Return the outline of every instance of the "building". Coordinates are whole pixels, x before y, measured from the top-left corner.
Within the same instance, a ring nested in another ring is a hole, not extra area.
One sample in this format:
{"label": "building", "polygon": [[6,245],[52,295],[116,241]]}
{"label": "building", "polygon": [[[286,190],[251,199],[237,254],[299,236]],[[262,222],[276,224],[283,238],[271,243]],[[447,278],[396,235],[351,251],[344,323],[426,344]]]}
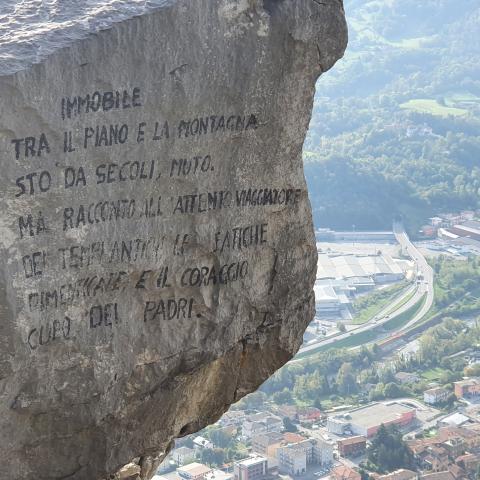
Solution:
{"label": "building", "polygon": [[454,393],[458,399],[462,398],[466,398],[480,395],[480,378],[470,378],[462,381],[454,382]]}
{"label": "building", "polygon": [[211,468],[210,468],[203,464],[194,462],[187,465],[177,468],[177,474],[184,480],[205,480],[205,475],[211,472]]}
{"label": "building", "polygon": [[350,423],[349,416],[344,414],[339,415],[331,416],[327,417],[327,428],[328,432],[334,433],[338,435],[344,435],[348,431],[350,431]]}
{"label": "building", "polygon": [[321,410],[315,407],[299,407],[291,405],[281,405],[276,408],[276,413],[282,417],[282,418],[287,417],[293,421],[297,421],[307,423],[314,422],[320,419],[324,416]]}
{"label": "building", "polygon": [[432,445],[426,448],[425,454],[420,457],[423,461],[421,464],[424,469],[429,471],[436,472],[441,472],[447,470],[450,462],[448,451],[443,445]]}
{"label": "building", "polygon": [[394,376],[397,381],[402,384],[415,383],[420,381],[420,380],[419,376],[413,373],[405,372],[397,372]]}
{"label": "building", "polygon": [[472,222],[466,222],[462,224],[457,224],[449,228],[451,232],[461,237],[466,237],[471,238],[475,240],[480,241],[480,224],[474,221]]}
{"label": "building", "polygon": [[294,405],[288,405],[285,404],[277,406],[275,412],[280,416],[283,418],[286,417],[293,421],[298,420],[298,407]]}
{"label": "building", "polygon": [[433,388],[424,391],[424,402],[432,405],[446,401],[450,394],[449,390],[439,387]]}
{"label": "building", "polygon": [[361,474],[351,468],[346,466],[342,465],[333,469],[330,476],[331,480],[361,480]]}
{"label": "building", "polygon": [[459,466],[469,474],[475,474],[480,466],[480,456],[476,454],[471,453],[467,453],[458,457],[455,462]]}
{"label": "building", "polygon": [[205,475],[204,480],[232,480],[234,476],[233,473],[224,472],[224,471],[216,469],[215,469]]}
{"label": "building", "polygon": [[268,465],[267,458],[263,456],[258,455],[254,455],[246,459],[234,463],[234,480],[261,480],[267,475],[268,471]]}
{"label": "building", "polygon": [[230,426],[234,426],[238,427],[241,426],[246,416],[245,412],[242,410],[229,410],[224,414],[218,422],[218,424],[224,427]]}
{"label": "building", "polygon": [[366,450],[366,438],[363,436],[355,436],[344,439],[338,440],[337,444],[339,455],[343,457],[355,457],[364,454]]}
{"label": "building", "polygon": [[279,472],[295,476],[301,475],[306,472],[307,464],[312,464],[313,450],[312,445],[308,441],[302,444],[294,444],[277,448],[277,457],[279,465]]}
{"label": "building", "polygon": [[460,436],[464,441],[467,449],[472,450],[480,450],[480,423],[472,423],[459,428],[453,427],[445,428],[440,430],[440,435],[445,430],[451,432],[451,436]]}
{"label": "building", "polygon": [[364,255],[348,254],[326,253],[319,253],[318,257],[317,272],[317,280],[326,279],[350,279],[354,285],[358,280],[360,284],[364,278],[381,284],[398,281],[404,279],[404,273],[398,264],[389,255],[381,254]]}
{"label": "building", "polygon": [[184,465],[193,461],[195,457],[195,450],[187,447],[180,447],[171,451],[170,456],[173,461],[178,465]]}
{"label": "building", "polygon": [[271,455],[270,448],[272,447],[278,448],[282,443],[284,439],[283,433],[275,432],[267,432],[265,433],[259,434],[252,436],[251,440],[252,446],[253,451],[259,454],[269,456],[277,456],[275,454]]}
{"label": "building", "polygon": [[450,426],[455,427],[459,427],[466,423],[470,421],[469,417],[466,416],[459,412],[456,412],[443,418],[439,420],[438,421],[437,423],[439,427],[446,427]]}
{"label": "building", "polygon": [[195,450],[209,449],[213,449],[214,447],[213,443],[211,442],[207,439],[201,436],[198,436],[193,439],[193,442]]}
{"label": "building", "polygon": [[315,300],[316,314],[321,317],[331,317],[340,316],[343,308],[351,303],[350,299],[343,294],[338,294],[332,286],[315,284],[314,287]]}
{"label": "building", "polygon": [[408,426],[416,419],[416,410],[410,407],[394,402],[388,402],[384,403],[376,403],[363,407],[358,408],[340,416],[327,418],[327,427],[328,431],[338,434],[343,434],[349,431],[356,435],[364,436],[369,439],[375,435],[382,424],[386,426],[394,424],[400,427]]}
{"label": "building", "polygon": [[422,475],[418,478],[421,480],[456,480],[454,476],[450,471],[446,470],[444,471],[443,471]]}
{"label": "building", "polygon": [[395,234],[391,231],[349,231],[334,231],[327,228],[319,228],[316,232],[316,237],[318,241],[337,242],[372,242],[370,243],[379,242],[395,242]]}
{"label": "building", "polygon": [[445,443],[444,441],[443,446],[447,449],[448,453],[450,459],[455,459],[464,454],[466,450],[465,445],[465,441],[459,436],[449,438]]}
{"label": "building", "polygon": [[246,439],[251,439],[255,435],[268,432],[280,432],[284,429],[283,421],[280,417],[263,412],[255,414],[246,417],[242,425],[242,436]]}
{"label": "building", "polygon": [[456,464],[453,464],[449,465],[448,471],[452,474],[455,479],[456,480],[465,480],[467,479],[467,475],[465,471],[465,470]]}
{"label": "building", "polygon": [[418,480],[418,473],[411,470],[405,469],[400,469],[395,471],[388,474],[379,476],[377,480]]}
{"label": "building", "polygon": [[320,420],[324,416],[321,410],[315,407],[299,407],[297,414],[298,421],[305,423],[309,423],[314,422]]}
{"label": "building", "polygon": [[480,447],[480,435],[476,432],[463,427],[444,427],[440,429],[435,437],[411,440],[407,442],[408,447],[411,451],[420,467],[433,471],[442,471],[447,470],[448,465],[453,463],[457,459],[467,450],[475,450]]}
{"label": "building", "polygon": [[308,465],[316,464],[317,465],[330,465],[333,461],[333,451],[334,443],[323,439],[303,439],[302,441],[281,446],[277,450],[277,456],[280,472],[295,476],[305,473]]}

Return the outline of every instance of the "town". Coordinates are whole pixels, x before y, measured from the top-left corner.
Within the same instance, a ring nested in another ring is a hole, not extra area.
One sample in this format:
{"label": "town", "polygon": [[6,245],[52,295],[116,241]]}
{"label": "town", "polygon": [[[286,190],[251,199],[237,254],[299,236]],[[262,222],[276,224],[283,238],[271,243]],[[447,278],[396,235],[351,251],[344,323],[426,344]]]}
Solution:
{"label": "town", "polygon": [[479,273],[480,233],[475,237],[476,213],[464,212],[460,214],[437,215],[412,242],[398,220],[390,232],[337,232],[327,229],[317,230],[318,269],[315,287],[316,316],[304,335],[304,344],[295,358],[262,385],[259,390],[238,402],[215,424],[196,434],[178,439],[156,474],[154,480],[317,480],[477,480],[480,476],[480,303],[480,292],[475,280]]}

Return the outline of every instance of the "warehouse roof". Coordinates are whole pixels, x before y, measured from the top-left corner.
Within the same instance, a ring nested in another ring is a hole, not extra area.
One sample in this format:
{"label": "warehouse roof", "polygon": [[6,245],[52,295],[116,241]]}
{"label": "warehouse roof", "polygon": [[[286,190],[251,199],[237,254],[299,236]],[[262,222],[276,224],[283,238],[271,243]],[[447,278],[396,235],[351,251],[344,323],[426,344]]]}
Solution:
{"label": "warehouse roof", "polygon": [[377,426],[383,423],[386,424],[397,420],[403,414],[414,411],[415,409],[396,403],[385,404],[383,403],[377,403],[354,410],[349,413],[351,423],[368,429],[369,428]]}
{"label": "warehouse roof", "polygon": [[320,253],[318,257],[317,279],[326,279],[351,278],[356,277],[360,278],[371,277],[377,275],[402,275],[402,270],[398,264],[388,255],[363,255],[345,254],[347,255]]}

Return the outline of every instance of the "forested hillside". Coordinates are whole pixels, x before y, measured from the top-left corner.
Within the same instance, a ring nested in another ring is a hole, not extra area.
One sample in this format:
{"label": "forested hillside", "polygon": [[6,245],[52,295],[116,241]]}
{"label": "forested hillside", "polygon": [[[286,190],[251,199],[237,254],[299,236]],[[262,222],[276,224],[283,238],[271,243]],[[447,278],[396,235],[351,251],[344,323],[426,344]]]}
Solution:
{"label": "forested hillside", "polygon": [[401,214],[412,233],[435,212],[480,207],[480,3],[476,0],[346,0],[345,5],[350,31],[350,41],[345,58],[319,80],[310,131],[305,144],[306,175],[311,194],[315,226],[350,229],[354,224],[357,229],[389,228],[394,216]]}

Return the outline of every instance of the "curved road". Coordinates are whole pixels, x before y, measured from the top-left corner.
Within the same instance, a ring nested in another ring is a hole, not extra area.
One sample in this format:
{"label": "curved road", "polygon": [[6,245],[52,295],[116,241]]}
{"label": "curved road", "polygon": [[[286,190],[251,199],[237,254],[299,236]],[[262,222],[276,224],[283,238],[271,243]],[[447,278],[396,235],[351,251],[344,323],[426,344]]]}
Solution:
{"label": "curved road", "polygon": [[415,262],[417,266],[417,273],[423,275],[421,286],[423,288],[423,292],[427,294],[425,302],[423,306],[411,321],[410,321],[400,330],[406,330],[421,320],[426,315],[433,305],[434,297],[434,291],[433,280],[434,274],[433,270],[428,263],[425,258],[413,244],[412,244],[401,223],[395,222],[393,226],[394,233],[398,242],[401,246]]}
{"label": "curved road", "polygon": [[[433,281],[433,270],[428,264],[425,258],[411,242],[401,223],[394,223],[393,228],[395,236],[403,251],[407,253],[414,261],[417,267],[417,274],[424,276],[417,288],[413,286],[405,291],[404,295],[394,301],[395,302],[386,306],[376,317],[380,319],[375,321],[370,321],[351,330],[345,333],[321,340],[300,348],[297,354],[302,354],[336,342],[362,332],[378,327],[403,313],[416,304],[426,295],[426,300],[424,304],[412,320],[399,330],[389,335],[392,336],[401,331],[410,327],[422,319],[425,314],[429,311],[433,303],[434,296]],[[389,316],[385,316],[394,306],[398,304],[412,292],[416,288],[416,292],[406,303]]]}

